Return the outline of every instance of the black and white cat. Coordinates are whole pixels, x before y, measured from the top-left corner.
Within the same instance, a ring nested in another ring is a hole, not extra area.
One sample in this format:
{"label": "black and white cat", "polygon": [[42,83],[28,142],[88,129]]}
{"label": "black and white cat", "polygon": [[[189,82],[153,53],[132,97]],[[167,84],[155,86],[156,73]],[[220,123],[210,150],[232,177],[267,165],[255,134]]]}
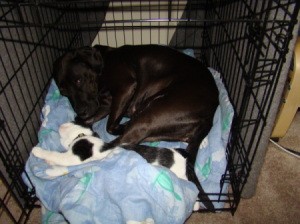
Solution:
{"label": "black and white cat", "polygon": [[[54,165],[67,166],[79,165],[85,163],[96,160],[100,160],[106,157],[115,148],[106,150],[104,146],[105,144],[100,138],[95,136],[94,132],[90,129],[73,123],[65,123],[59,127],[59,132],[61,139],[61,144],[68,150],[62,153],[54,151],[45,150],[39,147],[33,147],[32,153],[37,157],[46,160],[50,164]],[[146,159],[149,164],[164,166],[168,168],[180,178],[187,180],[186,173],[186,152],[179,149],[155,149],[152,147],[141,145],[137,145],[133,146],[124,146],[128,149],[136,152]]]}
{"label": "black and white cat", "polygon": [[[67,166],[79,165],[85,163],[96,160],[101,160],[117,148],[108,149],[103,141],[98,137],[95,134],[90,128],[73,123],[65,123],[60,126],[59,132],[61,143],[67,150],[66,152],[49,151],[41,148],[42,147],[34,147],[32,150],[33,155],[39,158],[46,160],[46,162],[52,165]],[[187,170],[193,173],[193,181],[199,189],[201,196],[201,191],[204,192],[193,170],[188,168],[186,159],[187,153],[182,149],[158,148],[142,145],[135,145],[133,146],[122,146],[122,147],[136,152],[142,156],[149,164],[163,166],[168,168],[180,178],[186,180],[190,180],[192,175],[187,176]],[[213,211],[214,207],[208,197],[202,195],[204,205],[210,210]],[[196,202],[194,206],[194,211],[199,210],[200,206],[199,202]]]}

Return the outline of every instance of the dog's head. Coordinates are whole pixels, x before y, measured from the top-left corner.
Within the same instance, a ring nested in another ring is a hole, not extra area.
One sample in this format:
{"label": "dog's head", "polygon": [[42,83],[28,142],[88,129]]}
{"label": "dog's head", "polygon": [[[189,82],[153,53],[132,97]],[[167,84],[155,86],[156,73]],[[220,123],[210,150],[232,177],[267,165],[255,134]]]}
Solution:
{"label": "dog's head", "polygon": [[68,98],[72,106],[78,117],[84,120],[94,115],[99,108],[98,93],[98,89],[99,77],[101,73],[103,65],[103,60],[101,54],[99,50],[93,47],[85,47],[70,51],[63,55],[55,61],[54,65],[53,74],[54,79],[60,91],[60,93]]}
{"label": "dog's head", "polygon": [[90,128],[86,127],[73,123],[63,123],[59,128],[59,132],[61,143],[65,148],[67,148],[77,139],[86,136],[95,136],[95,134]]}

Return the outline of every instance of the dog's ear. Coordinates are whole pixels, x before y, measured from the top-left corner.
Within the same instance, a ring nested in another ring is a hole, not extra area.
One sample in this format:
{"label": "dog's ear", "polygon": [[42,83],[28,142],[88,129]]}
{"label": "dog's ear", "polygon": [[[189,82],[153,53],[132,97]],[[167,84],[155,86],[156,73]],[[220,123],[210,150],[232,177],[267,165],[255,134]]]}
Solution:
{"label": "dog's ear", "polygon": [[78,49],[76,53],[78,54],[79,58],[89,65],[93,71],[94,70],[97,74],[100,74],[102,70],[103,66],[103,59],[100,51],[97,49],[93,47],[85,47]]}
{"label": "dog's ear", "polygon": [[109,52],[116,48],[113,48],[108,46],[98,45],[94,45],[93,48],[97,50],[97,51],[101,53],[102,58],[104,59],[108,52]]}
{"label": "dog's ear", "polygon": [[67,78],[66,70],[67,68],[68,62],[72,56],[74,54],[71,52],[67,52],[67,53],[63,55],[56,59],[56,60],[53,64],[53,77],[60,91],[61,95],[67,96],[67,90],[66,92],[65,82]]}
{"label": "dog's ear", "polygon": [[61,56],[55,60],[55,62],[53,64],[53,77],[57,85],[59,86],[61,80],[60,79],[61,75],[60,77],[62,66],[62,60],[64,55],[62,56]]}

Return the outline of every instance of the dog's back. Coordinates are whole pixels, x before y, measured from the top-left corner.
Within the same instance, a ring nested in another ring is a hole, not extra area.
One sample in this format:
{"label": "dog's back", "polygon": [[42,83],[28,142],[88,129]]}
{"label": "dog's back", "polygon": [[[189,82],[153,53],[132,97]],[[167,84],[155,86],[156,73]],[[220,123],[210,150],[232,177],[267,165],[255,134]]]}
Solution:
{"label": "dog's back", "polygon": [[[127,111],[130,115],[137,111],[142,110],[145,105],[159,95],[172,97],[178,99],[182,98],[189,99],[194,105],[195,112],[199,112],[203,107],[202,103],[196,103],[201,102],[202,98],[206,99],[206,106],[214,110],[218,104],[218,91],[214,80],[208,69],[196,59],[193,58],[169,47],[156,45],[143,45],[139,46],[124,46],[113,49],[107,53],[104,59],[105,66],[102,75],[107,76],[108,83],[115,83],[120,81],[120,74],[113,71],[122,64],[126,65],[125,69],[131,72],[121,74],[124,76],[129,73],[128,80],[132,79],[136,84],[134,91],[133,97],[130,101],[129,107]],[[199,108],[195,108],[196,104]]]}

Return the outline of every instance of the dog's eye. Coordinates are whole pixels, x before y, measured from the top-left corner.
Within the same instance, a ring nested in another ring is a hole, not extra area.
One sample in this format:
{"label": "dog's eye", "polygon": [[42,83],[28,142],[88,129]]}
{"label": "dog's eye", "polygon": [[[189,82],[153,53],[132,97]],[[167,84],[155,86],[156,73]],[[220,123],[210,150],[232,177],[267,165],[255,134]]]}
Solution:
{"label": "dog's eye", "polygon": [[80,87],[82,83],[82,80],[80,79],[78,79],[75,81],[76,85],[76,86]]}

